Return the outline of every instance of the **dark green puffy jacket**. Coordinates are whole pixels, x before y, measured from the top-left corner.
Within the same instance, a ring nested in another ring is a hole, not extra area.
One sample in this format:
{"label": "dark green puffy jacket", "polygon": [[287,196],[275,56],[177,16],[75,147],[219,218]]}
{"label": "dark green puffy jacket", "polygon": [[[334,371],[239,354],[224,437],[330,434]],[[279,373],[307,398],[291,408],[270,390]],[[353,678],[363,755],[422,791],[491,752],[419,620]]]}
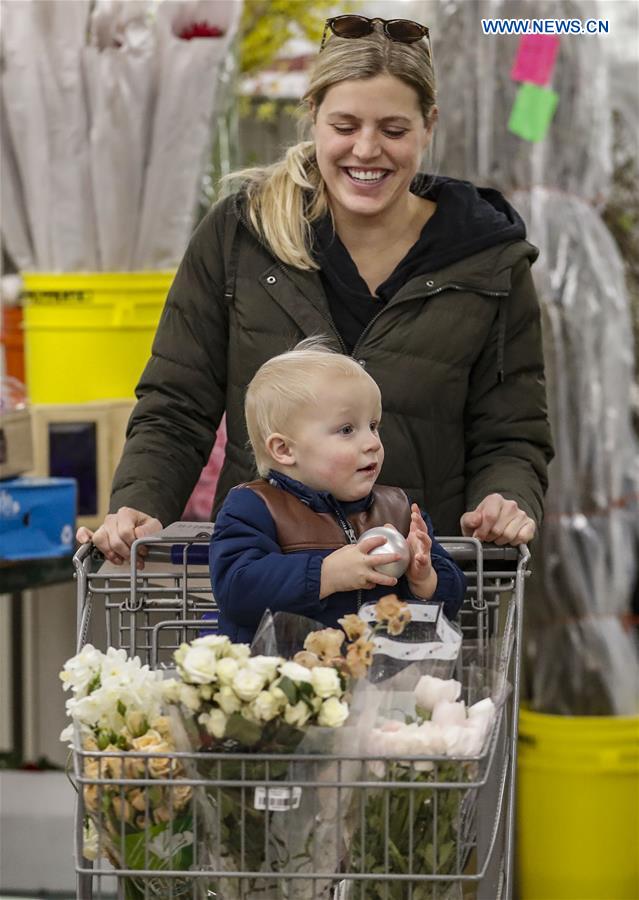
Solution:
{"label": "dark green puffy jacket", "polygon": [[[381,434],[386,457],[379,482],[400,487],[430,513],[437,535],[459,534],[459,516],[494,491],[513,499],[540,523],[547,465],[552,453],[546,403],[538,303],[529,268],[538,250],[522,239],[496,245],[437,271],[411,278],[369,324],[352,353],[381,387],[383,406]],[[276,260],[243,220],[240,196],[236,194],[218,203],[197,227],[169,292],[148,362],[137,389],[138,402],[130,420],[123,456],[114,478],[111,511],[124,505],[145,511],[166,524],[178,519],[211,449],[218,424],[226,410],[228,438],[226,459],[217,489],[215,510],[231,487],[255,476],[243,415],[244,390],[260,365],[307,336],[326,334],[337,349],[342,349],[318,274],[289,267]]]}

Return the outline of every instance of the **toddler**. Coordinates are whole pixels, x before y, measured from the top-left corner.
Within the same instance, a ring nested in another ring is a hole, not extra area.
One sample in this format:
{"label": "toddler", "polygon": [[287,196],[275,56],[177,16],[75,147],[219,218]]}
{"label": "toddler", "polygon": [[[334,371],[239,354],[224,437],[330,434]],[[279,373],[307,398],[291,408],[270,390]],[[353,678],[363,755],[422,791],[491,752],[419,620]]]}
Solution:
{"label": "toddler", "polygon": [[[217,517],[209,554],[214,595],[219,607],[218,629],[235,641],[250,643],[265,610],[294,612],[336,627],[338,619],[391,592],[403,599],[442,601],[445,614],[452,619],[462,604],[466,586],[464,576],[447,552],[434,540],[430,521],[400,488],[376,485],[385,455],[380,437],[381,397],[377,384],[353,358],[332,352],[315,339],[308,339],[291,351],[270,359],[259,369],[248,386],[245,403],[247,427],[260,479],[231,489]],[[358,537],[370,527],[391,524],[406,537],[410,550],[410,564],[400,580],[378,571],[378,567],[400,559],[395,553],[370,555],[370,551],[384,543],[383,537],[374,537],[357,544]]]}

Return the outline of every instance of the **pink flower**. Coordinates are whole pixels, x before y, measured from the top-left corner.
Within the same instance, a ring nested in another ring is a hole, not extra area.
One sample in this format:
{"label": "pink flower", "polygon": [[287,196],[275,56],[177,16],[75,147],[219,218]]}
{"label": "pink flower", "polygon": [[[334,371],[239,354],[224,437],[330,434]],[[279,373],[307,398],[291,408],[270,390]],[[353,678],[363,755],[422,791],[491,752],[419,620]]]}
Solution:
{"label": "pink flower", "polygon": [[452,702],[445,700],[441,700],[436,703],[431,716],[431,722],[441,726],[458,725],[463,726],[466,722],[466,711],[464,701]]}

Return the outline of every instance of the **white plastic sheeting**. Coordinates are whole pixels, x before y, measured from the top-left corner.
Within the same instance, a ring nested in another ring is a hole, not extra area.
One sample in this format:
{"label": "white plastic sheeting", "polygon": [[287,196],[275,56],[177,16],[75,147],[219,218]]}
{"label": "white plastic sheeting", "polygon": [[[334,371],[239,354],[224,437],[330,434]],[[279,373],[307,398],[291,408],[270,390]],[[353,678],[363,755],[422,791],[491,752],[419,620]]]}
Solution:
{"label": "white plastic sheeting", "polygon": [[[242,0],[80,0],[14,0],[3,5],[1,38],[2,212],[0,227],[5,245],[20,268],[41,271],[117,271],[172,268],[178,264],[193,228],[202,181],[212,141],[215,113],[229,97],[219,86],[228,84],[234,71],[233,43],[237,37]],[[219,27],[221,35],[180,38],[182,30],[204,25]]]}
{"label": "white plastic sheeting", "polygon": [[533,563],[535,573],[526,605],[528,669],[532,705],[538,710],[566,714],[633,714],[639,710],[639,656],[635,634],[624,625],[637,569],[636,550],[639,542],[638,453],[630,414],[634,349],[628,296],[620,253],[597,212],[609,191],[611,174],[611,102],[608,85],[610,53],[604,52],[606,37],[562,36],[551,86],[559,95],[559,104],[546,139],[534,145],[507,132],[507,123],[518,87],[509,77],[519,38],[482,36],[481,18],[606,17],[606,4],[562,2],[508,2],[486,0],[453,2],[424,5],[435,14],[434,48],[441,110],[435,158],[442,172],[503,190],[527,222],[529,238],[542,251],[532,270],[542,306],[549,406],[557,455],[550,468],[545,520]]}
{"label": "white plastic sheeting", "polygon": [[511,197],[528,223],[532,238],[542,252],[535,266],[535,279],[542,303],[545,354],[550,411],[556,455],[552,464],[535,581],[527,613],[530,624],[530,674],[535,708],[569,714],[636,714],[639,704],[639,664],[635,635],[624,624],[636,573],[636,549],[639,540],[637,446],[632,429],[630,409],[633,368],[633,345],[629,303],[622,262],[615,242],[594,209],[583,200],[540,188]]}

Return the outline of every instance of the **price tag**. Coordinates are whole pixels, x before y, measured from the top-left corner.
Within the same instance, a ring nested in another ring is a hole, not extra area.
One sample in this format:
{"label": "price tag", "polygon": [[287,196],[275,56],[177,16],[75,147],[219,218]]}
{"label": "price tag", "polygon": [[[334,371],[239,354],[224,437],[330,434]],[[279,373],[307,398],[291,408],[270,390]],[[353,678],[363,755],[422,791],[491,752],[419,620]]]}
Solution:
{"label": "price tag", "polygon": [[281,811],[287,811],[291,809],[296,809],[300,806],[302,790],[300,786],[290,788],[286,787],[275,787],[271,788],[259,787],[255,787],[254,802],[254,808],[258,810]]}

